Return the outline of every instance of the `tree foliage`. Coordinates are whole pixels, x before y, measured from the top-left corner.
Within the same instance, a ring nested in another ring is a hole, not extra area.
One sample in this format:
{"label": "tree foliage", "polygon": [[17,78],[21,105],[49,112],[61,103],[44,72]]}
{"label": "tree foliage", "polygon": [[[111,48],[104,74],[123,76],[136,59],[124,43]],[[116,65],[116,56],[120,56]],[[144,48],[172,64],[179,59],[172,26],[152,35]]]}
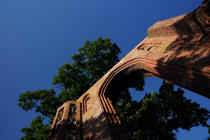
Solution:
{"label": "tree foliage", "polygon": [[25,133],[25,136],[22,137],[21,140],[47,140],[50,128],[51,127],[47,124],[44,125],[43,123],[43,119],[45,119],[40,116],[38,116],[33,120],[32,121],[30,127],[23,128],[22,127],[21,132]]}
{"label": "tree foliage", "polygon": [[59,97],[57,97],[54,89],[50,89],[48,90],[44,89],[42,90],[32,91],[28,91],[24,93],[22,93],[19,97],[19,101],[18,105],[25,111],[26,111],[30,110],[35,109],[35,112],[37,112],[50,119],[50,121],[51,123],[53,119],[56,112],[56,110],[61,104],[62,106],[62,101],[59,100]]}
{"label": "tree foliage", "polygon": [[[159,139],[157,140],[168,139],[176,139],[176,136],[173,130],[178,131],[180,127],[181,129],[190,130],[192,127],[201,125],[205,127],[210,127],[207,123],[210,116],[210,112],[205,109],[200,107],[200,105],[196,103],[191,101],[190,99],[187,99],[183,96],[184,92],[182,89],[174,90],[174,85],[164,82],[160,88],[158,93],[154,92],[153,90],[151,94],[146,94],[140,102],[130,100],[128,102],[128,97],[120,100],[116,106],[116,110],[121,119],[124,126],[128,129],[129,135],[132,139],[136,140]],[[124,92],[125,95],[129,92]],[[130,95],[126,95],[125,97]]]}
{"label": "tree foliage", "polygon": [[92,42],[88,40],[84,43],[83,47],[79,48],[79,53],[72,56],[71,57],[73,63],[68,62],[62,66],[58,69],[58,75],[55,76],[53,80],[53,84],[59,86],[63,89],[59,95],[62,100],[62,101],[75,100],[80,96],[97,81],[110,69],[116,64],[119,60],[118,56],[120,52],[120,50],[116,44],[115,43],[111,43],[109,38],[103,39],[100,37]]}

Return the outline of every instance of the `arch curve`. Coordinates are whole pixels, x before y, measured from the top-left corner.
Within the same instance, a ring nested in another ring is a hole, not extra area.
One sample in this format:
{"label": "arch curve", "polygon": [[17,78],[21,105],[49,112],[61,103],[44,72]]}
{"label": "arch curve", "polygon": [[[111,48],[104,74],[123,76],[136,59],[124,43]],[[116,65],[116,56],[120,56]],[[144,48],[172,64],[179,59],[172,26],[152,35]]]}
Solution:
{"label": "arch curve", "polygon": [[[145,70],[144,67],[145,64],[141,62],[145,61],[145,60],[141,58],[137,58],[129,60],[125,63],[124,63],[113,70],[104,81],[100,89],[98,95],[103,108],[106,115],[110,123],[116,125],[120,125],[121,123],[120,119],[119,118],[116,114],[115,110],[113,106],[113,103],[108,96],[113,93],[109,93],[113,87],[120,83],[118,83],[116,82],[120,81],[121,84],[124,84],[120,86],[124,89],[129,87],[137,83],[131,83],[133,82],[128,80],[132,80],[133,78],[138,79],[139,77],[139,81],[137,82],[145,82],[143,81],[142,81],[144,77],[153,76],[159,77],[155,74]],[[115,95],[115,98],[118,98],[119,94],[121,93],[118,93],[118,95]],[[126,83],[126,80],[129,81],[130,82]],[[119,86],[116,88],[120,88]],[[119,89],[117,90],[121,90],[123,89]]]}

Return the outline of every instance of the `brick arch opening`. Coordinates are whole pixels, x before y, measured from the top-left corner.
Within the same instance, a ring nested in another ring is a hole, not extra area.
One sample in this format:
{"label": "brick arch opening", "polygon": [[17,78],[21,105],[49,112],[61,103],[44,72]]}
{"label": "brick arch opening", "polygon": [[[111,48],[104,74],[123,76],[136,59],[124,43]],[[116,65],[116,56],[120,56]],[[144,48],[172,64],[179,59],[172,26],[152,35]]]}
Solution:
{"label": "brick arch opening", "polygon": [[107,78],[100,89],[99,94],[99,98],[101,102],[101,104],[103,108],[107,118],[111,124],[118,125],[122,124],[121,123],[120,119],[117,115],[115,110],[114,107],[117,101],[121,95],[123,91],[129,88],[134,88],[143,89],[144,83],[144,78],[146,77],[153,76],[157,77],[159,76],[154,74],[148,71],[144,70],[144,67],[139,59],[133,59],[115,69]]}

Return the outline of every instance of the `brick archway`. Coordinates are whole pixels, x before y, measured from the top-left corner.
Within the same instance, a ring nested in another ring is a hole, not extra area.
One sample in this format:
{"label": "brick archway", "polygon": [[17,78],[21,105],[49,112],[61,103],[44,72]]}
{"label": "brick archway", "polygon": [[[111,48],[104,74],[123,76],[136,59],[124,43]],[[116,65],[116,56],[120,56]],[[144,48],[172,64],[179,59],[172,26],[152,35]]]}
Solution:
{"label": "brick archway", "polygon": [[[144,71],[143,65],[144,64],[140,63],[142,59],[140,59],[136,58],[138,59],[133,59],[125,63],[113,70],[103,83],[100,88],[98,94],[98,96],[100,100],[101,106],[103,106],[104,111],[106,114],[111,124],[121,124],[119,117],[117,116],[114,108],[112,103],[113,103],[109,97],[106,96],[109,94],[120,94],[120,92],[116,93],[110,93],[108,92],[113,92],[109,90],[113,83],[114,80],[115,82],[115,87],[118,83],[119,86],[123,87],[121,90],[127,87],[132,86],[128,83],[132,81],[129,80],[135,79],[130,77],[132,75],[137,77],[134,78],[142,80],[141,78],[147,77],[150,76],[157,76],[145,70]],[[118,97],[121,95],[114,95]],[[117,89],[115,90],[120,90],[121,89]],[[116,79],[119,78],[121,79]]]}
{"label": "brick archway", "polygon": [[[155,76],[168,81],[179,86],[197,93],[210,99],[210,21],[210,0],[205,0],[201,5],[191,13],[175,17],[167,20],[161,21],[156,23],[148,29],[148,36],[142,41],[132,50],[117,64],[110,70],[98,81],[83,94],[75,103],[77,106],[77,120],[76,125],[78,128],[76,132],[78,140],[89,138],[96,140],[112,140],[127,139],[123,134],[123,129],[120,128],[120,121],[113,107],[112,102],[109,98],[109,89],[115,81],[115,86],[117,82],[122,83],[122,81],[116,79],[120,77],[128,77],[135,73],[140,73],[140,77],[151,76]],[[69,102],[68,102],[63,105],[64,109],[58,108],[56,117],[54,122],[56,122],[58,114],[63,114],[61,120],[57,123],[53,123],[49,137],[49,139],[56,140],[62,140],[58,136],[63,135],[63,129],[70,133],[72,131],[67,129],[68,120],[65,118],[68,118]],[[89,104],[87,106],[83,103]],[[86,107],[90,106],[89,109]],[[127,81],[123,83],[128,83]]]}

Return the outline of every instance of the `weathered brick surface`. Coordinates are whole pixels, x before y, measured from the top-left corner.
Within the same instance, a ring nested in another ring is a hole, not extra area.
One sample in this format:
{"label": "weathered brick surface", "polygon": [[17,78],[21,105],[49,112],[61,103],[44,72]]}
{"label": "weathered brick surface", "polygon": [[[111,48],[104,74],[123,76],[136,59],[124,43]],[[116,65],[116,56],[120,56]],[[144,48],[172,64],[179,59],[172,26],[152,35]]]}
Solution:
{"label": "weathered brick surface", "polygon": [[[137,78],[141,78],[141,73],[144,76],[155,76],[166,80],[204,96],[210,99],[210,27],[210,12],[210,0],[206,0],[201,6],[194,11],[190,13],[166,20],[158,22],[148,29],[148,36],[130,52],[117,64],[110,70],[96,83],[75,102],[68,102],[58,109],[52,128],[49,139],[58,140],[71,139],[73,135],[77,135],[77,139],[82,139],[87,140],[91,139],[98,140],[119,140],[123,139],[127,140],[126,132],[124,128],[121,128],[121,123],[119,117],[117,116],[112,104],[119,95],[121,90],[129,85],[131,81],[131,77]],[[72,103],[80,104],[77,108],[77,128],[72,131],[68,129],[69,123],[66,118],[69,118],[69,108]]]}
{"label": "weathered brick surface", "polygon": [[196,18],[202,27],[204,31],[202,32],[206,32],[206,36],[208,34],[210,34],[210,7],[209,5],[210,1],[206,0],[201,5],[195,12]]}

